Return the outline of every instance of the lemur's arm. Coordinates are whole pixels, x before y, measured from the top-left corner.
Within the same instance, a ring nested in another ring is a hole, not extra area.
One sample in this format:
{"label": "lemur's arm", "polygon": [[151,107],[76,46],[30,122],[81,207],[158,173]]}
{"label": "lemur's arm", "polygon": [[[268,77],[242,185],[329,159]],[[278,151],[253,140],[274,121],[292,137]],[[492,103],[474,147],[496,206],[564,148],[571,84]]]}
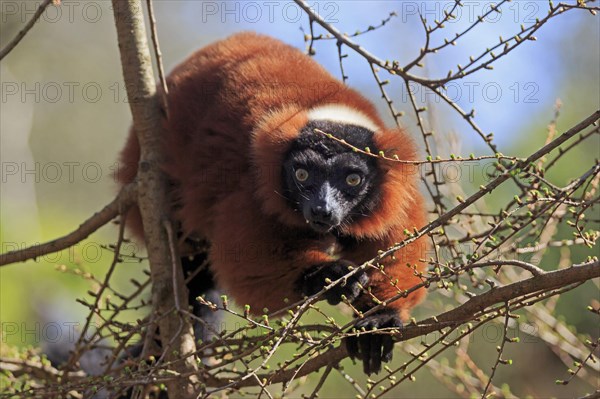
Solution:
{"label": "lemur's arm", "polygon": [[[369,282],[366,288],[353,304],[359,311],[364,313],[375,306],[384,303],[385,307],[366,317],[357,316],[358,320],[355,325],[356,330],[369,330],[385,328],[402,328],[402,321],[409,317],[409,310],[422,300],[426,292],[424,288],[420,288],[405,297],[390,301],[395,296],[421,283],[421,279],[418,275],[425,267],[423,261],[426,257],[427,246],[424,239],[421,239],[385,258],[380,264],[384,270],[368,269]],[[363,361],[364,371],[368,374],[380,371],[381,363],[391,360],[394,341],[390,335],[376,334],[361,334],[357,336],[348,337],[346,343],[350,355]],[[406,237],[400,229],[394,229],[385,239],[354,241],[348,247],[343,256],[360,264],[374,258],[379,250],[385,250]]]}

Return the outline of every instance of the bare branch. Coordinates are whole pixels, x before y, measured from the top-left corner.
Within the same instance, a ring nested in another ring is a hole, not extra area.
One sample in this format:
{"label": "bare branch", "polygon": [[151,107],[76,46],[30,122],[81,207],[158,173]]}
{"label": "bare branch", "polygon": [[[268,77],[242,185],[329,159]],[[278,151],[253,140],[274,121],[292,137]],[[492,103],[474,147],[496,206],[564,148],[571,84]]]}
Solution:
{"label": "bare branch", "polygon": [[158,35],[156,25],[156,20],[154,15],[153,4],[153,0],[147,0],[147,5],[151,32],[154,51],[156,58],[156,62],[159,75],[159,80],[162,88],[161,95],[161,99],[165,114],[168,120],[169,115],[168,96],[168,89],[165,77],[163,64],[162,61],[162,54],[160,48],[158,39]]}
{"label": "bare branch", "polygon": [[[166,360],[173,360],[172,371],[180,375],[193,373],[198,369],[194,357],[185,355],[195,352],[195,343],[192,327],[188,318],[176,312],[171,312],[177,302],[182,303],[187,300],[187,292],[181,267],[177,267],[173,276],[172,261],[180,265],[178,254],[171,254],[168,244],[168,237],[163,223],[170,223],[166,190],[167,182],[159,166],[163,157],[160,142],[162,136],[160,105],[152,72],[151,59],[145,31],[141,0],[113,0],[113,5],[124,77],[135,129],[140,144],[141,154],[138,172],[138,204],[142,217],[151,270],[153,306],[159,319],[158,324]],[[195,376],[168,382],[170,393],[177,398],[195,398]],[[172,285],[173,280],[178,285],[177,289]]]}
{"label": "bare branch", "polygon": [[133,204],[135,201],[137,193],[137,187],[135,182],[124,187],[113,201],[107,205],[84,222],[74,231],[64,236],[45,243],[32,246],[21,250],[11,251],[0,255],[0,266],[4,266],[13,263],[34,259],[41,256],[63,250],[69,248],[85,239],[91,234],[108,223]]}
{"label": "bare branch", "polygon": [[[527,295],[539,292],[544,292],[563,287],[576,283],[600,277],[600,260],[580,265],[574,265],[570,268],[548,272],[543,275],[535,276],[503,287],[495,288],[470,299],[465,303],[456,308],[432,318],[425,319],[415,324],[410,324],[404,327],[397,335],[398,341],[405,341],[420,336],[424,336],[430,333],[449,327],[463,324],[478,317],[481,312],[493,305],[515,300]],[[309,374],[331,364],[336,364],[348,356],[346,348],[342,345],[308,361],[299,372],[296,370],[276,371],[268,375],[258,375],[259,379],[268,378],[272,384],[284,382],[290,379],[293,375],[302,376]],[[252,379],[245,379],[234,382],[224,382],[223,385],[240,387],[256,385]]]}
{"label": "bare branch", "polygon": [[0,52],[0,61],[13,50],[31,29],[43,13],[50,3],[51,4],[57,0],[44,0],[39,6],[36,11],[32,17],[23,28],[18,33]]}

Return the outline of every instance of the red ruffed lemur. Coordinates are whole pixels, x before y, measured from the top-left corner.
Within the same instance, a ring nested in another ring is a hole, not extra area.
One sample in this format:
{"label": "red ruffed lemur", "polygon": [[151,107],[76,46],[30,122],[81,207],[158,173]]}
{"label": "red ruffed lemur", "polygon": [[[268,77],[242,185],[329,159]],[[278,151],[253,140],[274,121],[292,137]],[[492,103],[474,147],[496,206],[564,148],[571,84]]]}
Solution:
{"label": "red ruffed lemur", "polygon": [[[416,146],[403,130],[386,128],[372,104],[355,91],[334,78],[312,59],[300,51],[273,38],[251,33],[240,33],[203,48],[176,67],[167,79],[169,117],[163,119],[165,161],[162,166],[169,180],[173,217],[180,229],[180,237],[206,241],[209,246],[205,254],[182,258],[184,270],[188,275],[207,258],[209,266],[189,280],[190,300],[195,312],[209,317],[194,298],[217,289],[228,294],[240,305],[248,304],[253,311],[276,310],[322,290],[327,284],[347,274],[351,268],[375,257],[378,251],[389,247],[405,238],[403,230],[425,225],[424,202],[417,188],[418,176],[410,165],[369,156],[353,149],[368,147],[373,154],[383,151],[402,160],[414,160]],[[371,268],[356,274],[326,292],[323,296],[332,304],[340,303],[342,294],[361,312],[376,306],[373,296],[383,301],[421,282],[415,270],[423,270],[424,245],[418,241],[382,261],[385,274]],[[346,339],[349,354],[363,361],[365,373],[379,372],[382,362],[391,360],[393,341],[389,335],[363,334]],[[409,310],[423,298],[425,290],[419,289],[357,322],[357,328],[400,327]],[[133,130],[121,155],[120,183],[125,184],[135,180],[140,148]],[[138,237],[143,237],[139,211],[133,210],[127,223]],[[332,139],[321,132],[328,133],[350,145]]]}

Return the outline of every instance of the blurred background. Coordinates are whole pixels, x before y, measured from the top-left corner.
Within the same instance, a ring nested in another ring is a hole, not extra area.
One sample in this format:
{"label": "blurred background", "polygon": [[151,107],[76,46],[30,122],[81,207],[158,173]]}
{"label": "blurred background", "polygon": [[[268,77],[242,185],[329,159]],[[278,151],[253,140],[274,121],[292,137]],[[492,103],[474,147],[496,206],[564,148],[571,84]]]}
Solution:
{"label": "blurred background", "polygon": [[[131,120],[122,75],[111,6],[109,1],[63,1],[61,6],[50,6],[24,40],[0,64],[0,131],[1,159],[0,229],[2,253],[65,235],[114,198],[117,187],[111,176]],[[486,133],[493,132],[500,151],[508,155],[525,156],[544,144],[557,100],[563,103],[557,129],[560,134],[600,106],[600,23],[591,13],[574,11],[557,17],[536,33],[538,41],[526,43],[495,64],[494,71],[485,70],[447,87],[448,95],[465,110],[476,109],[476,121]],[[83,323],[88,310],[73,300],[98,285],[86,272],[101,279],[114,255],[106,248],[116,240],[116,227],[111,224],[69,250],[32,261],[0,268],[0,319],[2,323],[2,346],[37,346],[53,320]],[[296,4],[283,1],[155,1],[158,33],[166,72],[196,49],[236,32],[250,30],[271,35],[305,51],[304,33],[309,29],[307,18]],[[385,26],[356,38],[357,42],[382,59],[398,60],[402,66],[416,57],[425,38],[418,11],[429,20],[439,19],[453,2],[421,1],[353,1],[322,1],[309,3],[329,22],[345,33],[363,30],[396,13]],[[462,41],[425,60],[423,67],[412,71],[420,76],[445,77],[450,69],[497,43],[499,36],[508,37],[547,13],[547,1],[517,1],[464,37]],[[510,382],[513,392],[522,397],[570,396],[590,389],[587,385],[554,386],[553,380],[565,377],[565,366],[541,343],[532,337],[509,350],[516,366],[500,369],[494,383]],[[447,158],[447,153],[489,155],[488,148],[456,113],[432,95],[415,86],[416,99],[429,105],[429,119],[439,139],[439,154]],[[579,332],[599,336],[593,315],[583,312],[582,303],[599,297],[597,287],[591,283],[560,298],[557,312]],[[390,124],[394,123],[366,62],[349,51],[344,65],[349,84],[374,101]],[[0,47],[13,38],[40,5],[38,1],[0,1]],[[557,184],[567,184],[567,179],[583,171],[600,155],[598,137],[569,157],[569,167],[553,176]],[[389,397],[454,397],[442,384],[431,384],[429,371],[423,371],[409,390],[405,383]],[[463,7],[461,16],[432,38],[439,44],[472,24],[490,3],[471,1]],[[406,112],[401,122],[415,137],[419,135],[405,88],[397,78],[387,86],[397,108]],[[335,76],[341,77],[335,40],[317,41],[315,58]],[[122,264],[112,282],[126,292],[131,289],[129,278],[139,276],[147,265],[134,261]],[[486,356],[495,357],[495,342],[485,335],[474,335],[475,357],[485,365]],[[482,167],[454,176],[469,193],[483,180]],[[320,396],[325,397],[348,397],[353,391],[342,392],[333,377]],[[415,312],[417,319],[432,314],[443,307],[428,302]],[[557,263],[561,253],[550,250],[544,260],[549,267]],[[143,253],[135,244],[127,244],[126,253]],[[124,318],[133,321],[140,314],[127,314]],[[537,367],[526,367],[533,357]]]}

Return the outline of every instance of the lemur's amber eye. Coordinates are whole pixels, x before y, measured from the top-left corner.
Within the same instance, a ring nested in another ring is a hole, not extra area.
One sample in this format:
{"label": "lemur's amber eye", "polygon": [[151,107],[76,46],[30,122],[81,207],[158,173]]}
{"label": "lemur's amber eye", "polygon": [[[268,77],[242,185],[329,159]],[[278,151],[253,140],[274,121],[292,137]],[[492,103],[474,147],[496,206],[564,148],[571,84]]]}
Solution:
{"label": "lemur's amber eye", "polygon": [[309,176],[309,174],[307,170],[300,168],[299,168],[295,170],[295,175],[296,179],[300,182],[303,182],[307,180]]}
{"label": "lemur's amber eye", "polygon": [[362,179],[360,175],[356,173],[350,173],[346,178],[346,182],[349,186],[353,186],[353,187],[357,186],[361,183]]}

